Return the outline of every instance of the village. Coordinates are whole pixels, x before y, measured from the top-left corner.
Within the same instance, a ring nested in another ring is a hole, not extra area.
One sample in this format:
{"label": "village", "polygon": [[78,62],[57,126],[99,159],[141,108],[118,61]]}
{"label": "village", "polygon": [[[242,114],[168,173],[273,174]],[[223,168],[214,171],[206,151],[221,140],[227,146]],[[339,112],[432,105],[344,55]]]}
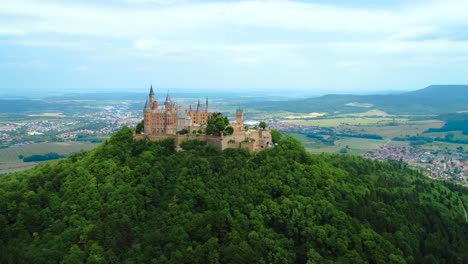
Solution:
{"label": "village", "polygon": [[380,149],[362,154],[363,157],[386,161],[393,161],[404,162],[413,167],[420,168],[430,177],[436,179],[452,180],[467,184],[468,182],[468,155],[465,153],[447,150],[433,151],[425,150],[407,146],[401,146],[387,145],[380,148]]}
{"label": "village", "polygon": [[103,140],[111,135],[123,126],[135,127],[141,120],[139,111],[134,111],[125,107],[127,105],[123,103],[121,104],[112,104],[86,113],[78,112],[67,115],[58,115],[42,117],[32,116],[21,120],[9,121],[3,121],[0,125],[0,137],[1,147],[18,146],[42,142],[57,142],[69,140],[76,140],[92,138],[96,140]]}

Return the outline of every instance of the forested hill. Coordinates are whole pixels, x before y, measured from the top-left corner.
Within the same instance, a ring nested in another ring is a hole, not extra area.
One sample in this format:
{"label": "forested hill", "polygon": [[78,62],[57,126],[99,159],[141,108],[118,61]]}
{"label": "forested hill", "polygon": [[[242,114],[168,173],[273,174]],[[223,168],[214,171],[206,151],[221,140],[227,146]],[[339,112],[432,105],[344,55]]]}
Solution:
{"label": "forested hill", "polygon": [[398,163],[383,163],[352,156],[309,155],[299,142],[289,137],[283,137],[276,147],[252,155],[245,151],[229,149],[222,152],[213,147],[190,144],[191,150],[175,153],[173,141],[153,142],[133,141],[131,129],[123,128],[108,141],[93,151],[73,155],[66,159],[44,164],[32,170],[0,178],[0,263],[294,263],[462,263],[468,261],[468,226],[462,204],[468,205],[468,190],[460,186],[430,180]]}
{"label": "forested hill", "polygon": [[365,112],[375,108],[393,114],[441,114],[452,113],[458,111],[468,111],[468,85],[434,85],[420,90],[400,94],[378,95],[327,95],[320,97],[298,100],[271,102],[259,102],[255,104],[256,108],[262,110],[281,110],[293,112],[325,112],[332,113]]}

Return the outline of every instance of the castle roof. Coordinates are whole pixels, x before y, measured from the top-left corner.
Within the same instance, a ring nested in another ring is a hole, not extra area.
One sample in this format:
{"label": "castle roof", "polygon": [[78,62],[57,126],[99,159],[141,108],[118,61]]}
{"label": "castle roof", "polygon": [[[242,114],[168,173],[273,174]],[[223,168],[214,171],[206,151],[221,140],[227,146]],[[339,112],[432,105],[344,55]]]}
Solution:
{"label": "castle roof", "polygon": [[151,110],[151,106],[147,98],[145,105],[144,110]]}
{"label": "castle roof", "polygon": [[150,95],[154,95],[154,93],[152,85],[151,84],[150,91],[149,95],[150,93]]}
{"label": "castle roof", "polygon": [[172,103],[171,99],[170,98],[169,94],[167,94],[165,103]]}

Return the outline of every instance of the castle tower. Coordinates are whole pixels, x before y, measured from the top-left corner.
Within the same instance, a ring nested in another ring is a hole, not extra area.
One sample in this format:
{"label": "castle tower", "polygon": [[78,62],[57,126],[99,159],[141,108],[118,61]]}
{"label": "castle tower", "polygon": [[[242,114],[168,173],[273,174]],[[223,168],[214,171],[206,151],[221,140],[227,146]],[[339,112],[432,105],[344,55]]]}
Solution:
{"label": "castle tower", "polygon": [[197,109],[196,112],[198,113],[200,109],[200,100],[198,99]]}
{"label": "castle tower", "polygon": [[239,126],[240,125],[241,128],[243,128],[243,111],[239,108],[238,110],[237,108],[236,115],[236,122]]}
{"label": "castle tower", "polygon": [[208,98],[206,98],[205,109],[205,113],[208,113]]}
{"label": "castle tower", "polygon": [[172,111],[173,109],[173,105],[171,100],[169,94],[167,94],[165,102],[165,109],[166,113],[168,111]]}
{"label": "castle tower", "polygon": [[151,84],[150,90],[149,97],[151,108],[151,109],[156,110],[158,108],[158,104],[156,99],[155,97],[155,93],[154,93],[152,85]]}
{"label": "castle tower", "polygon": [[150,103],[152,104],[155,100],[155,96],[152,85],[150,87],[150,91],[149,95]]}
{"label": "castle tower", "polygon": [[151,104],[149,100],[147,99],[145,104],[144,111],[144,133],[146,134],[150,134],[151,130]]}

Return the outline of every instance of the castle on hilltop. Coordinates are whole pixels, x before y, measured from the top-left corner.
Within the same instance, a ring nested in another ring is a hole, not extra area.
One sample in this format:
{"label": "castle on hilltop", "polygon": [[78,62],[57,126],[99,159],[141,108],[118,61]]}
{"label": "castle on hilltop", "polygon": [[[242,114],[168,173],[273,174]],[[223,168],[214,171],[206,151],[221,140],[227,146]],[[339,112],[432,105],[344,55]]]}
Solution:
{"label": "castle on hilltop", "polygon": [[134,135],[134,138],[138,140],[145,138],[152,140],[160,140],[168,138],[174,138],[178,150],[181,150],[180,145],[184,140],[197,139],[220,147],[222,150],[228,148],[248,148],[251,152],[272,146],[271,132],[270,127],[250,129],[244,127],[243,120],[243,112],[240,108],[236,112],[236,121],[228,125],[233,128],[229,134],[221,133],[218,135],[207,135],[206,130],[209,120],[216,113],[210,113],[208,106],[208,98],[203,108],[200,104],[199,99],[195,110],[191,105],[187,108],[183,108],[173,103],[168,93],[163,105],[159,105],[157,98],[151,85],[148,98],[146,101],[143,112],[144,116],[144,127],[142,131]]}

